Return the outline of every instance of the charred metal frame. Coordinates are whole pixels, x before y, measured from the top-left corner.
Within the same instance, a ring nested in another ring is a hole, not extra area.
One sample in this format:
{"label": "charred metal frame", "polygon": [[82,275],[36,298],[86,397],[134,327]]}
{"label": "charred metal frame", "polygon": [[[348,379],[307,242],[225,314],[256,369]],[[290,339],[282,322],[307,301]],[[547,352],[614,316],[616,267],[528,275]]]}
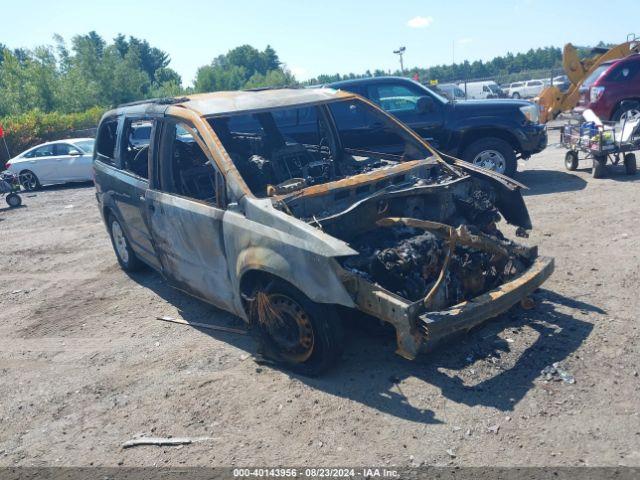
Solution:
{"label": "charred metal frame", "polygon": [[[391,226],[399,223],[433,232],[447,239],[449,250],[437,283],[423,300],[411,302],[341,267],[335,258],[358,254],[348,244],[303,221],[275,208],[273,203],[312,198],[340,188],[377,182],[389,175],[389,171],[374,171],[323,184],[308,187],[296,192],[265,199],[256,198],[250,190],[208,120],[212,116],[228,114],[218,104],[227,100],[233,105],[235,91],[190,96],[170,104],[154,103],[125,107],[109,112],[104,116],[143,114],[168,117],[191,124],[197,132],[194,138],[212,164],[221,173],[220,186],[224,186],[224,197],[218,197],[219,207],[224,208],[224,254],[229,267],[231,304],[219,305],[249,321],[242,298],[243,280],[256,272],[280,278],[293,284],[315,302],[335,304],[358,309],[393,325],[397,335],[397,354],[413,360],[423,346],[455,331],[467,329],[506,310],[540,286],[553,273],[553,259],[538,257],[528,269],[512,280],[478,297],[438,312],[429,311],[432,299],[440,286],[449,264],[448,260],[457,243],[501,255],[505,254],[504,248],[487,237],[472,234],[463,227],[456,229],[446,224],[408,218],[385,218],[378,221],[378,226]],[[418,167],[438,164],[454,178],[448,187],[471,176],[492,183],[503,191],[502,200],[506,219],[525,228],[532,228],[518,188],[527,188],[505,176],[477,168],[458,159],[445,159],[414,132],[369,101],[357,95],[340,91],[323,92],[324,98],[297,103],[290,98],[286,104],[278,103],[278,91],[272,91],[263,108],[240,110],[244,113],[318,105],[336,101],[355,100],[368,104],[385,120],[393,123],[408,136],[425,147],[433,156],[425,160],[408,161],[394,167],[394,172],[409,171]],[[204,208],[199,201],[193,200],[195,207]],[[401,195],[402,191],[394,191],[391,195]]]}

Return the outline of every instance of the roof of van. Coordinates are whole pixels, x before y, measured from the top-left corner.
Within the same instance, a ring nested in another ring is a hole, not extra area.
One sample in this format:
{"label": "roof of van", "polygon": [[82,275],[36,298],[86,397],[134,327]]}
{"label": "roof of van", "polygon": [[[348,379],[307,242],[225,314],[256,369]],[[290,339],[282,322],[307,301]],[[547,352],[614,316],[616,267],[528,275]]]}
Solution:
{"label": "roof of van", "polygon": [[131,110],[138,110],[156,106],[174,105],[192,110],[203,116],[217,116],[245,112],[249,112],[282,107],[294,107],[344,99],[354,98],[353,94],[328,88],[314,88],[312,89],[273,89],[234,91],[223,91],[190,95],[183,97],[147,100],[119,106],[116,110],[123,112]]}

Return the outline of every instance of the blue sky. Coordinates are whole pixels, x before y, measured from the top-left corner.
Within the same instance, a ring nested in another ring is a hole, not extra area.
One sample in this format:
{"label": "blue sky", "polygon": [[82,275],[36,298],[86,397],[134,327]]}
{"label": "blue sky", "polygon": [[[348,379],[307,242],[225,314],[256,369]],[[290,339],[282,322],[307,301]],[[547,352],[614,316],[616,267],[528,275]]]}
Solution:
{"label": "blue sky", "polygon": [[510,51],[517,52],[548,45],[561,46],[568,42],[578,45],[590,45],[598,41],[623,42],[628,32],[640,32],[637,10],[637,0],[618,0],[609,3],[595,0],[429,1],[408,0],[318,1],[251,0],[219,1],[109,0],[102,2],[87,0],[24,0],[16,1],[0,0],[0,41],[12,48],[54,43],[52,37],[56,32],[69,40],[73,35],[94,30],[109,40],[119,33],[137,36],[168,52],[172,60],[171,66],[181,74],[185,85],[191,84],[198,66],[208,63],[216,56],[236,46],[247,43],[261,49],[270,43],[299,80],[323,73],[363,72],[368,69],[394,69],[398,67],[398,59],[393,50],[402,45],[406,46],[405,67],[451,63],[454,53],[456,62],[480,59],[487,60]]}

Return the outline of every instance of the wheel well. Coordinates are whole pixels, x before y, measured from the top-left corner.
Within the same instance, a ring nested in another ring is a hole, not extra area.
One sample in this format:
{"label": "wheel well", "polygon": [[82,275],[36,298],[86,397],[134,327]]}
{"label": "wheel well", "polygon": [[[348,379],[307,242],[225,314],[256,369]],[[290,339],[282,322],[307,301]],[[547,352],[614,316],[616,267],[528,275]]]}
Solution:
{"label": "wheel well", "polygon": [[461,156],[468,146],[478,140],[489,137],[499,138],[509,143],[516,152],[520,152],[520,146],[515,136],[508,131],[494,128],[495,129],[475,129],[465,134],[462,139],[459,150]]}
{"label": "wheel well", "polygon": [[265,271],[252,269],[245,272],[240,279],[240,293],[246,295],[250,295],[255,287],[261,285],[265,285],[274,280],[287,283],[292,286],[291,284],[280,277]]}
{"label": "wheel well", "polygon": [[113,213],[110,207],[106,206],[105,205],[102,209],[103,217],[105,223],[108,227],[108,223],[109,215],[111,215]]}
{"label": "wheel well", "polygon": [[626,98],[617,102],[612,111],[611,116],[612,117],[617,111],[617,110],[621,108],[621,103],[626,101],[627,102],[635,102],[640,103],[640,98]]}

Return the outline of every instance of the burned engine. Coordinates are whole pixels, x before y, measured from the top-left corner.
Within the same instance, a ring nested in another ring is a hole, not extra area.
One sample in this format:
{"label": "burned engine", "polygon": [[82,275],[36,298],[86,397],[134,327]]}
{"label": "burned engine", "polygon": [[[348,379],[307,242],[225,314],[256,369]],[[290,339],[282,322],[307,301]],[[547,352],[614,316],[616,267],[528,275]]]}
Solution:
{"label": "burned engine", "polygon": [[440,309],[472,298],[496,287],[522,272],[531,265],[537,254],[536,250],[516,244],[499,236],[486,235],[475,228],[465,226],[457,230],[459,238],[453,247],[449,244],[450,240],[445,233],[447,225],[439,225],[432,231],[407,226],[398,221],[397,225],[377,228],[354,239],[350,244],[360,255],[345,259],[343,267],[410,301],[422,300],[433,290],[437,282],[442,282],[435,291],[430,307]]}

